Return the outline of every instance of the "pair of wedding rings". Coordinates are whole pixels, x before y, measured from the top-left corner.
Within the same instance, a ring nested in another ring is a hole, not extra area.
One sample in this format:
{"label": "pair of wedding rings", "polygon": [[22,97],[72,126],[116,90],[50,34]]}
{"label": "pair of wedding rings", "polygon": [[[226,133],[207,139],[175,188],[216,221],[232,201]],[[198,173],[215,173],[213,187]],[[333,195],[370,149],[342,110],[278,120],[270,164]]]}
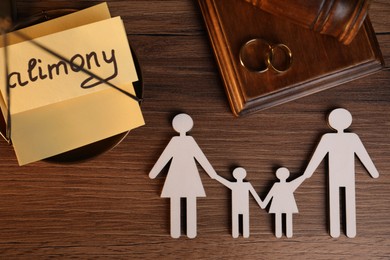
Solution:
{"label": "pair of wedding rings", "polygon": [[240,49],[239,57],[241,65],[251,72],[259,73],[263,73],[269,70],[271,70],[277,73],[282,73],[287,71],[291,67],[292,61],[292,53],[288,46],[284,44],[271,44],[264,40],[260,38],[248,40]]}

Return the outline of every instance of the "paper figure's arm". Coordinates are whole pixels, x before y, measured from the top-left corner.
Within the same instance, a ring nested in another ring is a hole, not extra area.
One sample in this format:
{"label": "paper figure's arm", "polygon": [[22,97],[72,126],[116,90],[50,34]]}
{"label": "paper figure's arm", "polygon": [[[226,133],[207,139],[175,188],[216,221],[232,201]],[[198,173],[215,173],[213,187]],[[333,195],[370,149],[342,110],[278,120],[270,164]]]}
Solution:
{"label": "paper figure's arm", "polygon": [[303,182],[306,178],[304,175],[300,175],[302,176],[298,177],[295,179],[289,182],[290,186],[291,184],[292,191],[295,191]]}
{"label": "paper figure's arm", "polygon": [[172,148],[174,141],[173,137],[170,142],[168,144],[151,170],[149,174],[149,177],[152,179],[156,178],[157,176],[165,166],[171,159],[173,154],[172,152]]}
{"label": "paper figure's arm", "polygon": [[218,176],[216,172],[200,148],[197,144],[195,140],[191,137],[193,141],[193,147],[192,145],[194,157],[210,177],[210,178],[215,179],[217,175]]}
{"label": "paper figure's arm", "polygon": [[222,184],[223,185],[231,189],[232,187],[231,182],[218,175],[216,175],[215,177],[215,181],[216,180]]}
{"label": "paper figure's arm", "polygon": [[216,175],[215,177],[215,181],[216,180],[225,186],[231,189],[232,189],[232,186],[231,182],[218,175]]}
{"label": "paper figure's arm", "polygon": [[309,163],[303,175],[307,178],[310,178],[312,175],[329,151],[328,146],[328,142],[330,141],[326,133],[321,139]]}
{"label": "paper figure's arm", "polygon": [[264,209],[266,205],[263,204],[263,202],[255,190],[252,185],[250,185],[250,189],[249,190],[252,195],[261,209]]}
{"label": "paper figure's arm", "polygon": [[274,190],[274,185],[268,193],[266,197],[263,201],[263,206],[262,208],[268,207],[267,206],[274,195],[273,192],[274,194],[273,188]]}
{"label": "paper figure's arm", "polygon": [[364,166],[367,170],[370,175],[374,178],[378,178],[379,177],[379,173],[369,155],[363,144],[358,136],[356,134],[355,139],[356,137],[355,146],[355,152],[357,156],[360,160]]}

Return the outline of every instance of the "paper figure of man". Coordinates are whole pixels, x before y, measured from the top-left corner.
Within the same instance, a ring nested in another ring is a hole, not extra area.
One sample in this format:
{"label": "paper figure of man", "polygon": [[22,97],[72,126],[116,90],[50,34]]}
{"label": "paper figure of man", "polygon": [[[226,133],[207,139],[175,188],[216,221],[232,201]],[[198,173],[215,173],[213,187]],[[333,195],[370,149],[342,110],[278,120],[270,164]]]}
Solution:
{"label": "paper figure of man", "polygon": [[329,202],[330,224],[330,235],[335,238],[340,236],[340,188],[345,188],[346,220],[346,235],[351,238],[356,237],[356,216],[355,193],[355,155],[358,157],[369,173],[374,178],[378,178],[379,174],[369,155],[358,136],[353,133],[343,132],[352,124],[352,116],[347,109],[339,108],[332,111],[329,115],[328,121],[330,127],[337,131],[336,133],[328,133],[323,135],[303,175],[309,179],[326,155],[328,155],[329,171]]}
{"label": "paper figure of man", "polygon": [[179,238],[181,234],[181,198],[185,198],[187,206],[186,210],[187,224],[187,236],[190,238],[195,238],[197,234],[197,215],[196,198],[206,196],[197,167],[196,161],[200,164],[209,176],[213,179],[217,176],[217,174],[197,144],[193,137],[187,135],[186,133],[192,129],[193,125],[193,120],[188,114],[180,114],[174,117],[172,124],[175,131],[179,133],[179,136],[174,136],[170,141],[150,172],[149,177],[154,179],[171,160],[171,162],[164,186],[162,192],[161,197],[166,198],[170,198],[171,230],[171,238]]}
{"label": "paper figure of man", "polygon": [[233,176],[236,180],[236,182],[231,182],[223,178],[219,175],[215,176],[215,179],[230,189],[231,189],[232,193],[232,237],[236,239],[239,235],[239,215],[242,215],[243,235],[244,239],[249,237],[249,195],[251,194],[255,199],[259,206],[262,208],[262,202],[260,198],[254,189],[252,185],[248,182],[244,182],[244,178],[246,177],[246,169],[239,167],[233,170]]}
{"label": "paper figure of man", "polygon": [[280,180],[274,184],[263,201],[263,209],[271,202],[269,213],[274,214],[275,216],[275,235],[278,239],[282,237],[282,214],[285,214],[286,218],[286,237],[290,239],[293,235],[293,214],[298,212],[298,210],[294,195],[294,191],[300,186],[302,182],[306,179],[305,176],[301,176],[291,181],[287,182],[288,177],[290,176],[290,172],[287,168],[281,167],[276,172],[276,177]]}

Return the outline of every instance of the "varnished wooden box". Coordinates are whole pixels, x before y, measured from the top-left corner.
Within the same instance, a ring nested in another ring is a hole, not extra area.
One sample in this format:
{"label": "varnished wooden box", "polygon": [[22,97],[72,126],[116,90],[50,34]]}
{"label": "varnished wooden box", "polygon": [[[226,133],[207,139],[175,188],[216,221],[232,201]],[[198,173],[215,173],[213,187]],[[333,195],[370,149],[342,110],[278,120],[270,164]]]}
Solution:
{"label": "varnished wooden box", "polygon": [[[279,18],[260,10],[241,0],[198,0],[202,12],[230,105],[233,113],[238,116],[275,106],[352,80],[369,74],[379,70],[383,67],[383,59],[372,27],[368,17],[353,42],[347,45],[338,42],[335,38],[317,33],[291,23],[286,19]],[[240,48],[244,43],[253,38],[261,38],[273,44],[282,43],[288,45],[293,54],[293,62],[291,67],[287,72],[279,74],[269,71],[262,73],[254,73],[249,71],[240,64],[239,57]]]}

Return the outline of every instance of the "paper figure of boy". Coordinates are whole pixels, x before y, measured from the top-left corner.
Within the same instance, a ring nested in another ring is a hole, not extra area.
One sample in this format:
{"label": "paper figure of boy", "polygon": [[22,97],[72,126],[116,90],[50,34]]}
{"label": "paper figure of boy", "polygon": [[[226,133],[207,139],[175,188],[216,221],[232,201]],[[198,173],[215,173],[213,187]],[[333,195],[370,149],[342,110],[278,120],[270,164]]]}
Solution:
{"label": "paper figure of boy", "polygon": [[286,237],[290,239],[293,235],[293,222],[292,217],[294,213],[298,213],[298,208],[294,196],[294,192],[301,184],[306,178],[303,175],[291,181],[287,182],[287,180],[290,174],[289,170],[283,167],[276,170],[276,177],[280,180],[274,184],[264,200],[262,205],[264,209],[269,203],[271,200],[271,205],[269,211],[269,213],[275,214],[275,235],[278,239],[282,237],[282,214],[285,214],[286,218]]}
{"label": "paper figure of boy", "polygon": [[355,190],[355,155],[358,157],[369,173],[374,178],[378,178],[379,174],[376,168],[358,135],[351,133],[343,132],[352,124],[352,116],[348,110],[341,108],[333,110],[328,117],[329,126],[338,132],[334,133],[328,133],[323,135],[306,169],[304,174],[307,178],[311,177],[315,170],[327,154],[328,155],[329,173],[329,203],[330,225],[330,235],[333,237],[339,237],[340,233],[340,188],[345,188],[346,220],[346,235],[351,238],[356,236],[356,213]]}
{"label": "paper figure of boy", "polygon": [[150,172],[149,177],[153,179],[157,176],[166,165],[171,161],[168,173],[164,185],[161,197],[166,198],[170,198],[171,230],[171,238],[179,238],[181,234],[181,198],[185,198],[187,203],[186,212],[187,222],[187,234],[188,238],[195,238],[197,234],[197,216],[196,197],[206,197],[197,166],[196,161],[200,164],[209,176],[214,179],[217,174],[197,144],[193,137],[187,135],[187,132],[191,130],[193,126],[193,120],[188,114],[179,114],[173,118],[172,125],[175,131],[179,133],[179,136],[174,136],[170,141]]}
{"label": "paper figure of boy", "polygon": [[262,201],[254,189],[252,185],[248,182],[244,182],[244,178],[246,177],[246,169],[240,167],[233,169],[233,176],[236,180],[236,182],[232,182],[225,179],[218,175],[214,178],[225,186],[232,190],[232,237],[236,239],[239,235],[239,215],[242,215],[243,235],[244,239],[249,237],[249,192],[253,196],[258,204],[261,208]]}

